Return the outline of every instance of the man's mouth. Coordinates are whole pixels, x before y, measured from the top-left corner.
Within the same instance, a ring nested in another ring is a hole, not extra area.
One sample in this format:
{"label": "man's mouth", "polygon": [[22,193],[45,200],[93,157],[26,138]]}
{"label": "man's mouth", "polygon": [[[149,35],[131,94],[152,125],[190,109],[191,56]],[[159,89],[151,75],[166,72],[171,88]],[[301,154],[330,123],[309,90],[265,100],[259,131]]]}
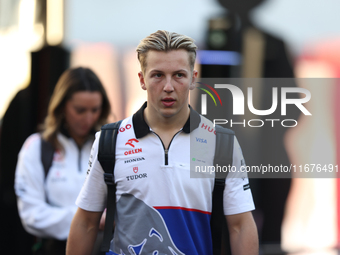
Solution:
{"label": "man's mouth", "polygon": [[175,102],[176,100],[172,98],[164,98],[161,100],[164,106],[168,107],[172,106]]}

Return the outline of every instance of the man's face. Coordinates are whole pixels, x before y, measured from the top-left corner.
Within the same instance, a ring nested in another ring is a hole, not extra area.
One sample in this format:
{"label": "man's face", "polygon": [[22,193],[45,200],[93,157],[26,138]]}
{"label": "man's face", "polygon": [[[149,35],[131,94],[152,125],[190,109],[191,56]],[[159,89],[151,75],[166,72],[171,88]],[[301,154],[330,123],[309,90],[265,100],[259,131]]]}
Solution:
{"label": "man's face", "polygon": [[167,52],[156,51],[152,50],[147,53],[146,62],[146,66],[144,73],[140,72],[139,77],[142,89],[147,90],[148,103],[148,107],[151,113],[167,118],[177,115],[179,113],[187,114],[188,106],[188,98],[189,90],[195,88],[195,80],[197,76],[197,71],[192,71],[189,62],[189,55],[187,51],[182,49],[174,50]]}

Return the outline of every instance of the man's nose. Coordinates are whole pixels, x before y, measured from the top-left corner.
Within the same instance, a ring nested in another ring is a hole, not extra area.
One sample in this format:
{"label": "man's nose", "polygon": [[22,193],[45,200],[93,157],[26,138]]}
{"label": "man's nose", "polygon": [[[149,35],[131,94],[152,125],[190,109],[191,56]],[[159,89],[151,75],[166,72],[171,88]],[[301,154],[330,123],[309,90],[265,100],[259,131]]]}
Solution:
{"label": "man's nose", "polygon": [[172,92],[174,88],[173,89],[172,81],[171,77],[167,77],[166,82],[164,86],[164,91],[167,92]]}

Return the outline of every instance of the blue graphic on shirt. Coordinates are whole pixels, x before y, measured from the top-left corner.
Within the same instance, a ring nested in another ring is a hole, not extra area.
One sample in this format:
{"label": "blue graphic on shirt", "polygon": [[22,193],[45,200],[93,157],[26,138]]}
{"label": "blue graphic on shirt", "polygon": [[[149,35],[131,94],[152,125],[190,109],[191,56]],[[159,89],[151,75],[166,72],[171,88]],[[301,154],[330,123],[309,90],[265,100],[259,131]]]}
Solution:
{"label": "blue graphic on shirt", "polygon": [[142,252],[142,250],[144,246],[147,241],[147,239],[144,239],[142,243],[137,245],[129,245],[128,248],[131,254],[134,255],[140,255]]}
{"label": "blue graphic on shirt", "polygon": [[134,255],[189,255],[212,254],[210,227],[210,215],[201,212],[176,209],[156,209],[148,206],[144,202],[129,194],[123,194],[117,202],[117,211],[115,219],[116,224],[113,241],[111,243],[110,254],[119,255],[127,254]]}
{"label": "blue graphic on shirt", "polygon": [[116,228],[115,226],[114,237],[110,249],[113,252],[110,254],[119,254],[143,255],[145,254],[150,255],[186,255],[180,251],[174,243],[163,219],[157,210],[145,204],[144,202],[130,194],[123,194],[117,202],[116,207],[117,212],[115,216]]}
{"label": "blue graphic on shirt", "polygon": [[158,232],[153,228],[150,230],[149,237],[152,237],[154,235],[158,237],[161,242],[163,242],[163,238],[159,232]]}
{"label": "blue graphic on shirt", "polygon": [[177,209],[158,209],[159,212],[164,220],[167,224],[168,229],[171,235],[173,241],[177,246],[183,253],[192,255],[193,254],[212,254],[212,241],[210,223],[211,215],[196,211],[192,211]]}

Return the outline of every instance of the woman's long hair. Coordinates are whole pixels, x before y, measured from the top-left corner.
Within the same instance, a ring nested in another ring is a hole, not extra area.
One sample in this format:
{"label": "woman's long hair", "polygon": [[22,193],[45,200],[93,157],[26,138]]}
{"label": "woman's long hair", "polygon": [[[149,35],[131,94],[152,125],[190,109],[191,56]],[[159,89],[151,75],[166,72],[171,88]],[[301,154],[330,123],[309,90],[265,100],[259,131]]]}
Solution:
{"label": "woman's long hair", "polygon": [[42,137],[53,145],[55,149],[63,149],[57,138],[57,134],[65,123],[65,118],[64,114],[66,102],[72,97],[74,93],[83,91],[98,92],[102,95],[102,103],[101,114],[97,122],[94,127],[94,129],[99,130],[101,126],[105,124],[110,113],[110,104],[104,88],[101,82],[94,72],[91,69],[79,67],[66,70],[59,79],[54,90],[48,107],[48,112],[44,122]]}

